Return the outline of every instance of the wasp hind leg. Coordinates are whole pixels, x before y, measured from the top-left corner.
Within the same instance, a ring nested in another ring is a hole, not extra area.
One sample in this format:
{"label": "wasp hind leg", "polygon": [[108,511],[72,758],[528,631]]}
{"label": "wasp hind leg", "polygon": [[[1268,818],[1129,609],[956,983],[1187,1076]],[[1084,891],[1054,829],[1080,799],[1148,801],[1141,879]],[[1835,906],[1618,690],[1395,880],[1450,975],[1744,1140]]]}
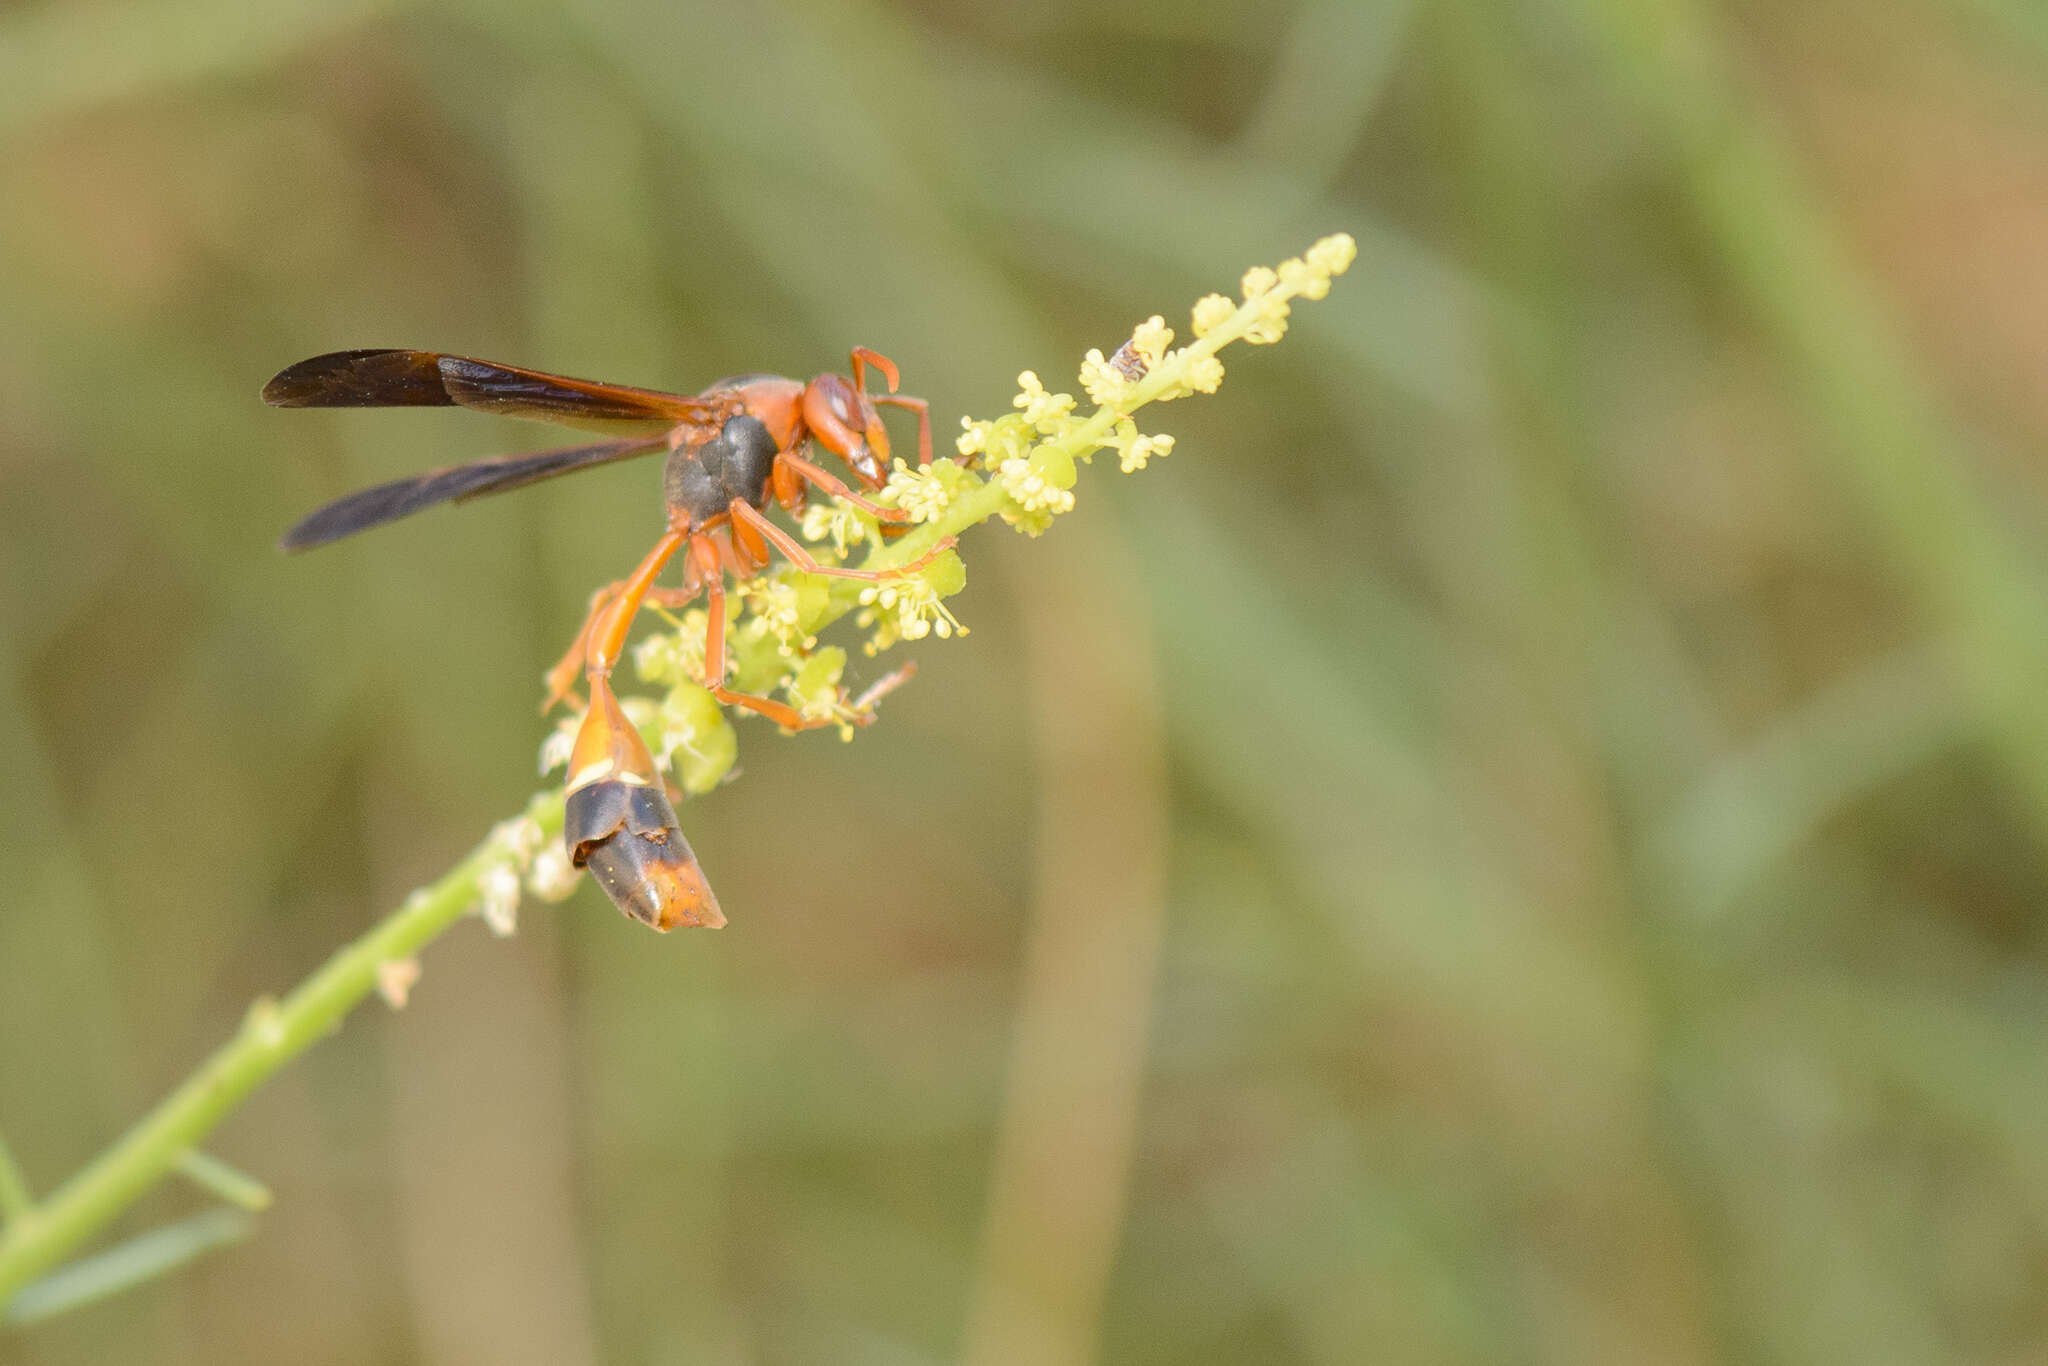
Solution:
{"label": "wasp hind leg", "polygon": [[[541,709],[543,715],[565,701],[572,709],[581,709],[582,699],[575,689],[575,680],[585,665],[591,633],[608,608],[627,584],[621,579],[600,588],[592,595],[586,618],[567,650],[543,677],[548,690]],[[644,596],[643,604],[673,611],[689,604],[699,594],[697,589],[673,588],[650,588]]]}

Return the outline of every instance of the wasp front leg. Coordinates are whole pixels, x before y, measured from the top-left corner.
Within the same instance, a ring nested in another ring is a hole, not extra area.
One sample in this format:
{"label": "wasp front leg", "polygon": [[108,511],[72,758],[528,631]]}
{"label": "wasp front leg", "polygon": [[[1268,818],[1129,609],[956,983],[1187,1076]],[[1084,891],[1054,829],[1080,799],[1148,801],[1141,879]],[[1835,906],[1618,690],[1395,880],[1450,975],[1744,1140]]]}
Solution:
{"label": "wasp front leg", "polygon": [[954,537],[944,537],[919,558],[899,567],[881,570],[864,570],[822,564],[797,540],[771,522],[762,512],[736,499],[730,508],[735,521],[751,528],[782,552],[793,564],[806,573],[873,582],[880,582],[913,574],[957,543]]}
{"label": "wasp front leg", "polygon": [[778,462],[794,470],[804,480],[828,494],[842,499],[883,523],[907,523],[913,520],[911,513],[901,509],[885,507],[853,491],[846,483],[814,463],[791,452],[783,452]]}
{"label": "wasp front leg", "polygon": [[907,396],[887,395],[877,395],[870,400],[876,404],[899,407],[916,413],[918,428],[919,462],[920,468],[929,468],[933,458],[933,447],[930,420],[930,406],[927,400]]}

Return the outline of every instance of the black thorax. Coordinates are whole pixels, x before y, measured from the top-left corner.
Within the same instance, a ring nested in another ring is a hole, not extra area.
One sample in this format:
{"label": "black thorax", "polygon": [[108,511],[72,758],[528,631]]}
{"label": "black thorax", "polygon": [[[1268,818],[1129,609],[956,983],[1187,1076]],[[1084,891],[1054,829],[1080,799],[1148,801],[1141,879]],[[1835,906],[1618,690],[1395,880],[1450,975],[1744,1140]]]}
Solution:
{"label": "black thorax", "polygon": [[665,499],[671,509],[686,512],[693,531],[727,514],[735,498],[762,509],[768,500],[768,484],[779,449],[765,424],[751,415],[743,414],[727,419],[717,434],[691,447],[679,448],[670,454],[664,472]]}

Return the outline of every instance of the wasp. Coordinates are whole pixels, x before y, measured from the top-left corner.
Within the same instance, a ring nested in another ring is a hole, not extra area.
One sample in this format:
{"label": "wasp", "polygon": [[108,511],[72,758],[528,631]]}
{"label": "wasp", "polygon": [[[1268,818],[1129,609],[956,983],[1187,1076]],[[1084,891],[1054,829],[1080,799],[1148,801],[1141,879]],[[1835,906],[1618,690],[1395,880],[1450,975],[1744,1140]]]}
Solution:
{"label": "wasp", "polygon": [[[603,433],[597,444],[478,460],[366,488],[320,507],[284,534],[282,550],[309,549],[442,503],[453,503],[628,459],[666,451],[663,481],[668,528],[627,577],[598,589],[570,649],[548,673],[545,709],[570,700],[579,667],[591,695],[571,751],[563,839],[572,864],[589,870],[620,911],[658,930],[724,924],[724,916],[677,819],[657,764],[608,683],[642,605],[681,606],[703,595],[706,611],[705,680],[719,701],[748,708],[793,731],[831,723],[834,718],[807,718],[786,703],[725,687],[725,577],[743,580],[763,570],[775,550],[808,573],[874,581],[913,572],[952,544],[945,539],[915,563],[884,572],[823,565],[766,514],[770,501],[798,514],[813,490],[845,500],[888,526],[911,518],[864,495],[882,489],[890,468],[890,443],[878,409],[890,405],[916,414],[920,466],[931,461],[929,404],[898,393],[898,368],[879,352],[856,346],[850,356],[851,378],[828,372],[806,382],[762,373],[724,379],[691,396],[578,379],[438,352],[390,349],[350,350],[316,356],[280,371],[262,390],[266,403],[288,408],[457,406]],[[808,457],[813,443],[843,460],[862,493]],[[872,718],[872,701],[901,677],[892,676],[847,709],[861,725]],[[681,588],[657,589],[655,580],[679,553],[683,558]],[[888,393],[867,391],[869,369],[884,377]]]}

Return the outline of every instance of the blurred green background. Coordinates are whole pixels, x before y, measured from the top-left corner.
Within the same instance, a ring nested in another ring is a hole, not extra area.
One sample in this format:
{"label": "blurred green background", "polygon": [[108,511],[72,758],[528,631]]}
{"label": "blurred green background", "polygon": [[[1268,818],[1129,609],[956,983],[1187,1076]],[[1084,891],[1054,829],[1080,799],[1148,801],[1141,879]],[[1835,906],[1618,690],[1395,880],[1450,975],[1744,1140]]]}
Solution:
{"label": "blurred green background", "polygon": [[[742,724],[743,778],[682,813],[733,925],[656,938],[584,889],[501,943],[469,923],[435,946],[407,1011],[371,1006],[234,1116],[212,1146],[277,1191],[255,1239],[127,1296],[0,1340],[5,1363],[1984,1362],[2048,1358],[2048,567],[2040,548],[2048,475],[2048,23],[2024,0],[1415,0],[1245,5],[479,3],[11,0],[0,20],[0,1122],[39,1190],[77,1168],[227,1035],[254,994],[285,988],[517,809],[536,784],[539,684],[595,585],[625,572],[661,526],[654,465],[603,471],[283,560],[274,538],[312,505],[371,480],[550,440],[550,432],[464,413],[277,413],[255,391],[282,364],[339,346],[420,346],[682,391],[734,372],[835,370],[856,342],[890,353],[942,426],[1005,409],[1020,368],[1067,388],[1081,352],[1344,228],[1361,258],[1277,348],[1233,349],[1222,394],[1151,411],[1179,447],[1136,480],[1099,467],[1043,541],[985,527],[966,542],[968,639],[908,646],[922,672],[853,746]],[[131,1231],[205,1204],[174,1183],[129,1217]]]}

